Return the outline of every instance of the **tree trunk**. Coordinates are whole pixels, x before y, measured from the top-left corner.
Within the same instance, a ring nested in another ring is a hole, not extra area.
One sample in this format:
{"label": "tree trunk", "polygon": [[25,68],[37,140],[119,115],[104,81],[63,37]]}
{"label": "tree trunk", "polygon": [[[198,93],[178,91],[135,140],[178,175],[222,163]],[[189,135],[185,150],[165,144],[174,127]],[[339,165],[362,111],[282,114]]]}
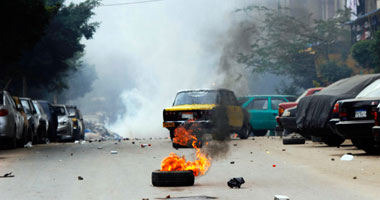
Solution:
{"label": "tree trunk", "polygon": [[27,97],[27,81],[26,76],[24,76],[22,77],[23,87],[23,97]]}

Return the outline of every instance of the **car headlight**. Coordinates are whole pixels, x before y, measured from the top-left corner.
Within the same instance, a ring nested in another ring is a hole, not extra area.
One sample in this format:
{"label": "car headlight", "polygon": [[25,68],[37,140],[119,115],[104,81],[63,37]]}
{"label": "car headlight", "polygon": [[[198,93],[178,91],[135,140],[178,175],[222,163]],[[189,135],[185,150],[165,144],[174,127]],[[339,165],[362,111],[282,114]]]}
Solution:
{"label": "car headlight", "polygon": [[290,112],[290,111],[286,109],[283,113],[283,115],[281,116],[285,117],[289,117],[291,113]]}

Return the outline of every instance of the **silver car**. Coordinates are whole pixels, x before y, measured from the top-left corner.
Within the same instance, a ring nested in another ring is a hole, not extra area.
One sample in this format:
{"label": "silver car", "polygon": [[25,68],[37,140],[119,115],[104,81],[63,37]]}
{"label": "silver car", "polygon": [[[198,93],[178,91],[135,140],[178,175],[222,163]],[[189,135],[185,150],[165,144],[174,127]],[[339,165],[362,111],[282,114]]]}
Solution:
{"label": "silver car", "polygon": [[73,123],[71,119],[69,118],[69,114],[65,105],[58,104],[54,104],[53,107],[56,114],[58,118],[57,137],[58,139],[63,140],[70,140],[70,141],[74,140],[73,133]]}
{"label": "silver car", "polygon": [[24,119],[20,112],[17,111],[17,108],[15,103],[11,95],[6,91],[0,91],[0,141],[8,145],[12,148],[15,148],[17,145],[17,141],[23,139]]}
{"label": "silver car", "polygon": [[29,136],[31,135],[31,138],[26,139],[30,141],[34,144],[37,144],[39,140],[37,132],[39,125],[39,120],[37,112],[33,104],[31,99],[29,98],[23,97],[18,98],[20,99],[22,105],[27,116],[28,121],[31,128],[31,134],[28,134]]}

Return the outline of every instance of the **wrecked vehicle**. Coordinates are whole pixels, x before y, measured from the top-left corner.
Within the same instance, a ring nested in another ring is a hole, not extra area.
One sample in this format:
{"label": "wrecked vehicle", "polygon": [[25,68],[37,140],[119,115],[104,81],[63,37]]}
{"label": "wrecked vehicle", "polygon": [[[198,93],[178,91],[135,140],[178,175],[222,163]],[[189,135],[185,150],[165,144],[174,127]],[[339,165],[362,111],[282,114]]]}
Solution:
{"label": "wrecked vehicle", "polygon": [[77,140],[84,140],[85,135],[84,130],[84,124],[83,117],[80,111],[76,106],[72,105],[66,105],[66,107],[69,113],[69,118],[72,120],[73,124],[73,129],[74,139]]}
{"label": "wrecked vehicle", "polygon": [[32,136],[31,137],[30,141],[34,144],[38,143],[39,140],[38,129],[40,125],[40,123],[37,111],[36,110],[31,99],[29,98],[24,97],[20,97],[19,99],[23,107],[28,119],[30,131],[31,131],[31,134],[27,134]]}
{"label": "wrecked vehicle", "polygon": [[[167,128],[170,132],[170,137],[173,141],[174,135],[175,137],[174,131],[177,127],[187,122],[190,124],[197,124],[200,128],[206,132],[211,133],[214,139],[222,139],[228,136],[232,133],[237,133],[241,139],[247,139],[251,130],[248,113],[238,105],[237,99],[232,91],[225,89],[220,89],[214,90],[206,89],[204,90],[187,90],[178,92],[175,99],[172,107],[166,108],[163,111],[163,127]],[[198,133],[197,137],[201,137],[203,133]]]}

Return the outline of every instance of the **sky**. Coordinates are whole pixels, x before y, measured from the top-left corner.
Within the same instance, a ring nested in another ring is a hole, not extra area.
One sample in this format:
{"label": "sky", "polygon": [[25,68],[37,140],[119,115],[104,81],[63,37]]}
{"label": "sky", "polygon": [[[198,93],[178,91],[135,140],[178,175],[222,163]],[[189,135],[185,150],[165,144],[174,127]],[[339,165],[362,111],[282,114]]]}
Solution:
{"label": "sky", "polygon": [[[252,3],[252,1],[242,0],[166,0],[156,2],[118,6],[101,6],[95,9],[95,15],[92,20],[100,22],[100,26],[92,39],[83,41],[86,46],[83,60],[90,65],[94,65],[98,74],[98,78],[94,84],[94,91],[86,96],[101,96],[113,91],[118,92],[127,110],[126,114],[119,117],[116,123],[108,124],[108,128],[125,137],[156,136],[168,136],[168,131],[162,127],[162,112],[164,108],[171,106],[178,90],[217,87],[221,84],[227,75],[219,71],[220,60],[231,30],[231,24],[241,16],[234,11]],[[101,4],[125,3],[135,0],[103,0]],[[229,88],[229,84],[222,86]],[[261,77],[256,77],[259,82]]]}

